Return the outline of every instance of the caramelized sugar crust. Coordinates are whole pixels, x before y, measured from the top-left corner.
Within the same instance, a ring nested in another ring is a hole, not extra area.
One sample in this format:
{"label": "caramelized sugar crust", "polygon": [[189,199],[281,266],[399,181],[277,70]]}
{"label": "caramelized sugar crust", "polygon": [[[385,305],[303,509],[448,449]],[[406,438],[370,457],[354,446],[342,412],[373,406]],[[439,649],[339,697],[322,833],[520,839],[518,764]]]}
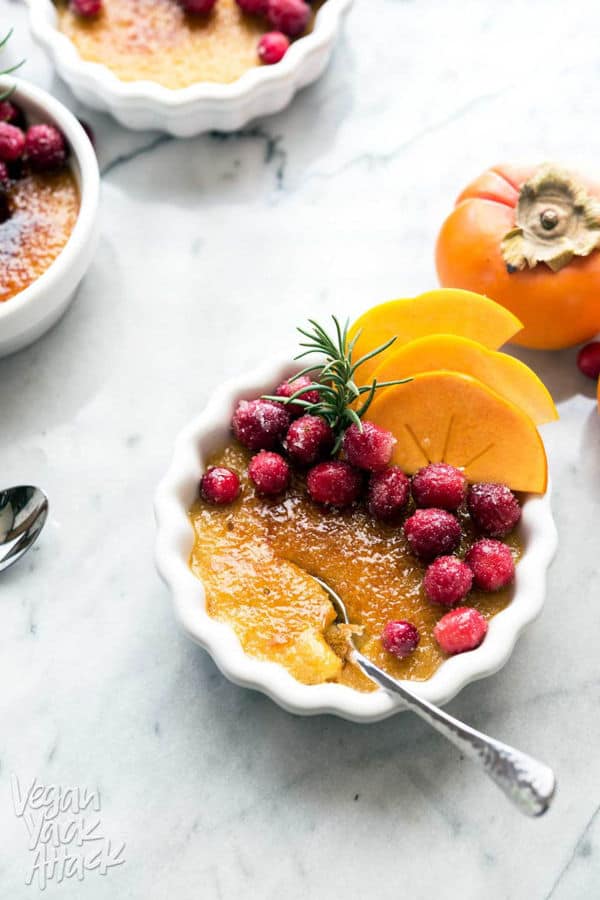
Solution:
{"label": "caramelized sugar crust", "polygon": [[[433,638],[433,627],[447,609],[428,603],[421,588],[425,568],[410,554],[401,528],[375,522],[362,506],[343,512],[320,509],[307,497],[302,477],[297,477],[281,502],[258,498],[245,474],[250,453],[233,443],[211,460],[211,465],[224,464],[238,473],[244,490],[234,505],[219,508],[198,500],[189,513],[196,537],[189,565],[206,586],[208,614],[230,624],[248,654],[283,664],[298,680],[308,684],[334,680],[361,690],[373,690],[373,686],[355,667],[343,660],[343,642],[331,627],[336,615],[326,594],[306,573],[318,574],[343,597],[352,623],[364,626],[362,635],[356,638],[357,645],[370,658],[395,677],[419,680],[429,679],[446,657]],[[408,619],[416,625],[422,637],[418,648],[409,658],[400,661],[384,651],[379,640],[384,624],[391,619]],[[491,595],[473,591],[466,602],[490,618],[508,605],[513,592],[509,589]],[[463,517],[464,538],[459,553],[463,555],[476,537],[467,518]],[[516,537],[507,540],[517,560],[520,550]]]}
{"label": "caramelized sugar crust", "polygon": [[62,251],[76,223],[80,203],[78,189],[73,174],[66,169],[58,173],[32,174],[13,182],[8,190],[11,215],[0,227],[0,302],[6,301],[27,287],[45,271]]}
{"label": "caramelized sugar crust", "polygon": [[257,46],[260,36],[271,29],[263,18],[251,16],[241,11],[234,0],[219,0],[209,15],[188,15],[175,0],[104,0],[102,12],[95,19],[85,20],[75,14],[64,0],[59,0],[57,7],[59,28],[71,39],[84,59],[105,64],[123,81],[150,80],[172,89],[183,88],[199,82],[230,83],[236,80],[246,71],[259,65]]}

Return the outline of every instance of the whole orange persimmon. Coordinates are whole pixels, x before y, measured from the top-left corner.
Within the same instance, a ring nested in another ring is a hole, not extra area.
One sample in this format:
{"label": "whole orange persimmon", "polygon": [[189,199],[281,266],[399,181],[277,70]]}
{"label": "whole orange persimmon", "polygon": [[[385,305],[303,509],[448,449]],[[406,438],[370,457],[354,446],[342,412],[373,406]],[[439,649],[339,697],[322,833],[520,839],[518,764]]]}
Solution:
{"label": "whole orange persimmon", "polygon": [[586,341],[600,330],[600,185],[551,164],[523,167],[504,164],[485,171],[459,195],[454,209],[442,225],[436,248],[436,265],[441,286],[466,289],[486,295],[510,310],[523,322],[524,328],[511,340],[527,347],[546,349],[562,348]]}

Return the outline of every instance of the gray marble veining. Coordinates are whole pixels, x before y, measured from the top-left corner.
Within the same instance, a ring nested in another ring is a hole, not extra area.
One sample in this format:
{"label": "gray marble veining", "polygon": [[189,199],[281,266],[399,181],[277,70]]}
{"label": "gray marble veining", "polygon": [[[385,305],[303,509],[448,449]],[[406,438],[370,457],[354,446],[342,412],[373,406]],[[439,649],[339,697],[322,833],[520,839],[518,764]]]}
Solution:
{"label": "gray marble veining", "polygon": [[554,809],[541,821],[525,821],[441,739],[408,714],[367,728],[328,718],[300,719],[287,715],[265,698],[227,683],[206,655],[180,635],[153,565],[152,494],[169,458],[173,436],[222,379],[260,361],[265,351],[293,345],[293,327],[309,315],[354,314],[380,299],[417,292],[435,284],[432,253],[437,228],[462,186],[487,165],[503,159],[554,159],[598,169],[594,127],[600,115],[597,3],[591,2],[463,0],[372,0],[355,3],[331,66],[320,83],[304,91],[287,111],[230,136],[212,134],[185,141],[125,131],[101,115],[81,110],[29,42],[23,5],[0,0],[0,22],[16,25],[13,52],[29,57],[24,76],[51,89],[94,125],[103,175],[102,244],[74,305],[61,324],[31,349],[0,362],[0,457],[3,483],[39,482],[51,497],[52,511],[45,533],[30,557],[0,580],[0,896],[16,900],[34,897],[40,887],[24,885],[31,860],[27,827],[14,811],[11,773],[21,781],[100,791],[102,834],[125,846],[123,865],[47,886],[46,896],[96,900],[107,898],[246,898],[410,897],[473,900],[594,900],[600,889],[600,825],[598,539],[595,521],[600,499],[600,423],[592,391],[575,369],[575,351],[547,354],[518,351],[544,378],[560,403],[561,422],[546,429],[561,546],[550,577],[547,605],[502,672],[465,690],[449,707],[457,716],[550,762],[560,777]]}

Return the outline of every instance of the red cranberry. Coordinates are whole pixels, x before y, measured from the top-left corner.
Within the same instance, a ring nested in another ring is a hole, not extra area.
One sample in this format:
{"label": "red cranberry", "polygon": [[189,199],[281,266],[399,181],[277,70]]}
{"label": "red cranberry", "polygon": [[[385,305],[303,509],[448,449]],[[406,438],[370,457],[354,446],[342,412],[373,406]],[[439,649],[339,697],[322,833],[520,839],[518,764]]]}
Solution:
{"label": "red cranberry", "polygon": [[454,556],[441,556],[434,560],[428,567],[423,582],[425,594],[429,601],[443,605],[452,606],[464,599],[472,587],[473,574],[468,565]]}
{"label": "red cranberry", "polygon": [[372,516],[383,521],[390,522],[396,521],[404,510],[408,502],[410,493],[410,483],[408,478],[398,466],[392,466],[382,471],[372,474],[369,481],[368,492],[368,510]]}
{"label": "red cranberry", "polygon": [[272,449],[284,436],[290,424],[289,414],[280,404],[261,399],[250,401],[240,401],[233,415],[232,424],[234,433],[239,442],[251,450]]}
{"label": "red cranberry", "polygon": [[458,469],[445,463],[432,463],[416,473],[412,480],[412,493],[417,507],[434,507],[453,511],[457,509],[465,499],[466,493],[466,480],[464,474]]}
{"label": "red cranberry", "polygon": [[411,622],[399,620],[387,622],[382,633],[381,638],[384,649],[388,652],[399,658],[404,658],[410,655],[415,650],[419,643],[420,637],[418,629]]}
{"label": "red cranberry", "polygon": [[185,12],[195,15],[197,14],[201,15],[209,13],[215,5],[216,0],[179,0],[180,4]]}
{"label": "red cranberry", "polygon": [[490,592],[498,590],[513,582],[515,571],[514,561],[509,547],[500,541],[489,539],[481,539],[474,544],[467,553],[465,560],[473,572],[475,587],[481,590]]}
{"label": "red cranberry", "polygon": [[0,101],[0,121],[6,122],[13,125],[20,125],[23,121],[24,117],[21,109],[9,100]]}
{"label": "red cranberry", "polygon": [[200,491],[203,498],[212,503],[222,505],[232,503],[238,496],[240,492],[240,481],[238,475],[231,470],[225,467],[218,466],[209,468],[202,478],[200,485]]}
{"label": "red cranberry", "polygon": [[21,129],[5,122],[0,122],[0,160],[7,162],[11,162],[20,158],[23,154],[25,147],[25,135]]}
{"label": "red cranberry", "polygon": [[309,494],[314,501],[323,504],[340,508],[350,505],[359,497],[362,485],[362,478],[360,473],[346,462],[335,460],[333,461],[320,463],[310,470],[307,477],[307,486]]}
{"label": "red cranberry", "polygon": [[[297,378],[290,382],[286,381],[280,384],[275,391],[276,396],[284,398],[289,398],[299,390],[307,388],[313,383],[309,377],[305,375]],[[286,411],[293,417],[303,415],[305,408],[300,403],[285,404]],[[298,399],[311,403],[317,403],[319,400],[319,392],[315,389],[305,391]]]}
{"label": "red cranberry", "polygon": [[311,13],[311,9],[304,0],[268,0],[267,11],[267,16],[274,29],[282,32],[290,37],[296,37],[302,33],[308,24]]}
{"label": "red cranberry", "polygon": [[446,510],[432,509],[419,509],[404,523],[404,532],[412,552],[422,561],[429,561],[438,556],[452,553],[459,544],[461,537],[461,528],[457,519]]}
{"label": "red cranberry", "polygon": [[267,13],[268,4],[268,0],[236,0],[237,4],[244,12],[257,15],[262,15]]}
{"label": "red cranberry", "polygon": [[304,415],[292,422],[286,436],[284,446],[292,460],[299,465],[308,466],[313,465],[331,451],[334,443],[334,432],[324,419],[318,416]]}
{"label": "red cranberry", "polygon": [[260,39],[258,45],[258,54],[263,63],[270,65],[278,63],[285,55],[289,47],[289,38],[280,32],[275,31],[264,34]]}
{"label": "red cranberry", "polygon": [[45,171],[59,168],[66,162],[67,154],[67,147],[62,133],[52,125],[40,124],[31,126],[26,133],[25,150],[25,156],[32,169],[39,171]]}
{"label": "red cranberry", "polygon": [[521,508],[515,496],[509,488],[503,484],[489,483],[478,483],[470,487],[467,502],[470,515],[477,526],[480,530],[491,537],[500,538],[511,532],[519,521],[521,516]]}
{"label": "red cranberry", "polygon": [[8,169],[5,163],[0,161],[0,188],[7,188],[10,178],[9,174]]}
{"label": "red cranberry", "polygon": [[248,474],[259,494],[270,497],[279,495],[288,487],[290,479],[290,469],[288,464],[280,454],[263,450],[256,455],[251,461],[248,468]]}
{"label": "red cranberry", "polygon": [[343,442],[343,448],[347,458],[351,465],[373,472],[381,471],[387,467],[391,459],[394,445],[397,441],[391,433],[370,422],[362,422],[362,429],[356,424],[350,425],[345,432]]}
{"label": "red cranberry", "polygon": [[600,342],[595,341],[587,344],[580,350],[577,356],[577,364],[581,372],[590,378],[595,380],[599,378],[600,374]]}
{"label": "red cranberry", "polygon": [[434,636],[442,650],[449,654],[456,654],[475,649],[481,644],[488,630],[488,623],[484,616],[474,608],[468,607],[458,607],[445,614],[437,623],[433,631]]}
{"label": "red cranberry", "polygon": [[78,15],[85,18],[92,18],[96,16],[100,13],[102,6],[102,0],[70,0],[72,10]]}

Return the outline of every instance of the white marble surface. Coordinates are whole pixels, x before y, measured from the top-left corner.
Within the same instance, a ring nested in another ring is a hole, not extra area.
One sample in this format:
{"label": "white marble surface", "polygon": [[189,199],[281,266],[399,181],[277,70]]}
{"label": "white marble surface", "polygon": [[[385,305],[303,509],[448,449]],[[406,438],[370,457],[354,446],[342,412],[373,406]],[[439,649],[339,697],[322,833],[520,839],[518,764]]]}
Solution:
{"label": "white marble surface", "polygon": [[[574,352],[522,355],[543,375],[559,402],[562,421],[546,430],[561,543],[543,616],[522,638],[509,665],[495,677],[469,687],[449,708],[461,717],[544,758],[556,768],[561,788],[551,814],[539,821],[523,820],[468,763],[409,714],[365,728],[330,718],[292,718],[263,697],[226,683],[207,656],[177,632],[166,592],[153,569],[152,494],[168,460],[174,435],[223,378],[259,361],[269,348],[293,342],[292,327],[310,314],[354,314],[375,301],[428,288],[435,283],[431,252],[436,230],[462,184],[498,159],[556,159],[598,169],[597,128],[600,110],[597,4],[592,0],[527,2],[362,0],[351,13],[330,70],[284,113],[227,138],[212,135],[185,142],[123,130],[101,116],[77,110],[94,125],[104,177],[101,244],[94,264],[65,320],[33,348],[0,362],[0,460],[3,484],[37,481],[51,495],[52,518],[34,554],[0,580],[0,897],[32,898],[40,888],[23,884],[31,863],[24,822],[13,814],[9,774],[48,785],[99,788],[103,834],[126,843],[123,866],[47,887],[46,896],[78,898],[203,898],[460,898],[464,900],[588,900],[600,891],[600,769],[598,559],[597,515],[600,496],[600,425],[589,385],[576,373]],[[0,0],[0,22],[16,25],[13,52],[28,55],[25,75],[76,106],[29,41],[23,6]]]}

